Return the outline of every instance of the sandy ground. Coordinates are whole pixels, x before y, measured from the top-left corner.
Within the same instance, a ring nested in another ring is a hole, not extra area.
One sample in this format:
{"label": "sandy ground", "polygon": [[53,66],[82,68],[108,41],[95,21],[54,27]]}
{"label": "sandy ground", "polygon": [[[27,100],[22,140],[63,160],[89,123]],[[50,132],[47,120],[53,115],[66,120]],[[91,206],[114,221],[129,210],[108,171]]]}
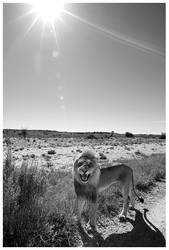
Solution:
{"label": "sandy ground", "polygon": [[[32,138],[28,138],[25,140],[21,138],[11,138],[11,145],[13,157],[17,166],[21,166],[23,159],[27,159],[29,161],[36,160],[39,166],[44,167],[48,167],[53,166],[60,169],[66,170],[70,170],[75,159],[78,155],[85,150],[93,150],[96,154],[99,159],[104,162],[114,162],[118,160],[129,159],[137,158],[137,159],[150,155],[154,153],[165,153],[165,141],[157,139],[144,139],[136,138],[138,139],[115,138],[103,140],[89,140],[82,138],[50,138],[44,139]],[[6,154],[7,147],[4,141],[4,154]],[[104,155],[106,159],[100,159],[100,154]],[[49,154],[50,150],[54,150],[53,154]]]}
{"label": "sandy ground", "polygon": [[144,198],[145,200],[144,204],[137,203],[134,211],[132,210],[129,211],[128,218],[126,222],[119,222],[118,218],[114,217],[110,219],[103,216],[97,219],[97,223],[98,233],[93,235],[84,230],[80,230],[81,241],[79,243],[80,246],[88,246],[92,247],[96,246],[109,247],[147,247],[157,247],[165,246],[165,182],[158,182],[157,185],[150,193],[146,194]]}

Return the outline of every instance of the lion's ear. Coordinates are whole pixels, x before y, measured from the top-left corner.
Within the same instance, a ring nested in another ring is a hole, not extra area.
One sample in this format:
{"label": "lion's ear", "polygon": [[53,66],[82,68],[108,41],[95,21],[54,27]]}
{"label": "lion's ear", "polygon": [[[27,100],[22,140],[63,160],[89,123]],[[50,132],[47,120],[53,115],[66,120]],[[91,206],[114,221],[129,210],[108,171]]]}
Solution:
{"label": "lion's ear", "polygon": [[74,164],[75,165],[76,165],[80,157],[79,153],[78,155],[74,156],[73,160]]}
{"label": "lion's ear", "polygon": [[74,163],[75,161],[80,159],[82,157],[83,153],[78,152],[74,157],[73,159]]}
{"label": "lion's ear", "polygon": [[78,162],[78,160],[77,158],[74,162],[74,166],[77,166]]}
{"label": "lion's ear", "polygon": [[99,159],[99,158],[96,154],[95,159],[95,160],[98,165]]}
{"label": "lion's ear", "polygon": [[101,167],[99,163],[99,157],[97,156],[96,155],[95,160],[97,165],[100,170],[101,168]]}

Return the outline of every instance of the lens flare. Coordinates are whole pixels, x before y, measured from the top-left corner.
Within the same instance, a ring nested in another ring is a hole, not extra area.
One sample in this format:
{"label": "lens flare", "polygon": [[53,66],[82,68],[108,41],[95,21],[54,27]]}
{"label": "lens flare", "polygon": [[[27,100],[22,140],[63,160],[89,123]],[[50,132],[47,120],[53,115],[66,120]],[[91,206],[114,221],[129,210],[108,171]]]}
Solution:
{"label": "lens flare", "polygon": [[50,2],[42,2],[34,3],[33,6],[34,11],[37,13],[38,18],[40,18],[42,19],[44,23],[48,23],[52,24],[57,19],[61,19],[61,13],[63,12],[64,8],[64,3],[62,1],[58,1],[58,0],[57,1],[49,3]]}

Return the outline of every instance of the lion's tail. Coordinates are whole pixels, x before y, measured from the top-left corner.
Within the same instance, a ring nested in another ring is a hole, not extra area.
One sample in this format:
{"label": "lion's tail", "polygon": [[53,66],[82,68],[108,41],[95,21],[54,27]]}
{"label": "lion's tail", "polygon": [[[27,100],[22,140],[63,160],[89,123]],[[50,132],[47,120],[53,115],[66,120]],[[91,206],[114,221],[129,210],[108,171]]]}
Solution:
{"label": "lion's tail", "polygon": [[134,181],[133,172],[132,174],[132,188],[134,192],[135,195],[141,203],[144,203],[144,199],[142,197],[138,197],[140,196],[136,193],[134,185]]}

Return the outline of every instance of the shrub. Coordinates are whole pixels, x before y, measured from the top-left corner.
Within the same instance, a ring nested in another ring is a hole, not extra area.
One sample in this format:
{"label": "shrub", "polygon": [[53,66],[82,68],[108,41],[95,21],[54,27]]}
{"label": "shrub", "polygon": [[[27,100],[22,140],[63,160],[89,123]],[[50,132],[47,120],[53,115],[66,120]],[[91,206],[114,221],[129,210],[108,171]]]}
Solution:
{"label": "shrub", "polygon": [[76,152],[81,153],[82,153],[82,150],[81,149],[77,149]]}
{"label": "shrub", "polygon": [[51,155],[56,154],[55,150],[49,150],[47,153]]}
{"label": "shrub", "polygon": [[138,150],[134,152],[136,155],[140,156],[142,153]]}
{"label": "shrub", "polygon": [[109,138],[114,137],[115,132],[113,131],[111,131],[110,134]]}
{"label": "shrub", "polygon": [[101,152],[102,153],[99,153],[101,161],[102,160],[104,160],[108,158]]}
{"label": "shrub", "polygon": [[28,134],[28,133],[27,129],[22,129],[20,133],[21,137],[22,136],[25,140],[26,138]]}
{"label": "shrub", "polygon": [[127,138],[133,138],[134,136],[132,133],[128,132],[126,132],[125,135]]}
{"label": "shrub", "polygon": [[97,138],[94,134],[90,134],[86,136],[86,139],[97,139]]}
{"label": "shrub", "polygon": [[162,139],[166,139],[166,133],[161,133],[160,137],[158,138]]}

